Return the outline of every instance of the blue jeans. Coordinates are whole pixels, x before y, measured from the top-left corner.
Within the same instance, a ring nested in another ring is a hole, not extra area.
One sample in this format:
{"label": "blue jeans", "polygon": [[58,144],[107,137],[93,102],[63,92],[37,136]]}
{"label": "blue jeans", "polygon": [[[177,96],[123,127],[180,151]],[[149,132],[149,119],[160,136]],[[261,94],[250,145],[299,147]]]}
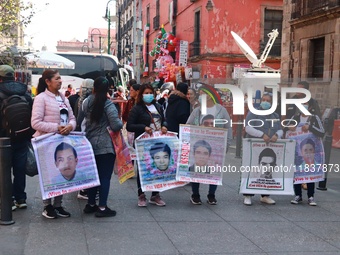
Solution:
{"label": "blue jeans", "polygon": [[114,164],[116,156],[115,154],[109,153],[110,154],[105,154],[95,155],[95,158],[99,177],[101,186],[88,189],[88,202],[91,206],[92,205],[96,204],[95,199],[97,191],[98,189],[99,191],[99,202],[98,206],[103,207],[107,205],[107,200],[109,192],[110,186],[111,176],[112,176]]}
{"label": "blue jeans", "polygon": [[12,154],[12,162],[13,176],[12,195],[13,197],[16,201],[24,199],[24,200],[28,199],[25,191],[26,185],[26,175],[25,171],[27,158],[28,148],[27,140],[22,142],[11,142]]}
{"label": "blue jeans", "polygon": [[[192,189],[193,195],[199,195],[199,189],[200,183],[196,183],[192,182],[191,185],[192,185]],[[217,185],[214,185],[210,184],[209,187],[208,195],[215,195],[216,189],[217,189]]]}

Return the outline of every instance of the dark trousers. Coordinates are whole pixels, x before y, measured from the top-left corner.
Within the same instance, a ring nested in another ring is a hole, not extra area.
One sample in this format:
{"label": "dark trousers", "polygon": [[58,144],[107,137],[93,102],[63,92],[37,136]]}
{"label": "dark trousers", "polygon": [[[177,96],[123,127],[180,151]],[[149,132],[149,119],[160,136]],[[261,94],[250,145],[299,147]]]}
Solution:
{"label": "dark trousers", "polygon": [[[308,198],[309,198],[314,196],[315,184],[316,183],[307,183],[307,194]],[[302,197],[302,184],[294,184],[294,187],[295,195],[298,196]]]}
{"label": "dark trousers", "polygon": [[[137,180],[138,196],[140,196],[141,194],[145,194],[144,193],[141,188],[141,185],[139,172],[138,165],[137,166]],[[160,193],[158,192],[152,192],[152,196],[154,196]]]}
{"label": "dark trousers", "polygon": [[28,146],[27,141],[22,141],[24,142],[11,142],[12,154],[12,160],[13,176],[12,195],[17,201],[22,199],[26,200],[27,196],[25,191],[26,183],[26,173],[25,173],[27,157],[28,150]]}
{"label": "dark trousers", "polygon": [[[199,195],[199,191],[200,183],[198,183],[193,182],[191,183],[192,189],[193,196],[194,195]],[[208,195],[215,195],[215,193],[217,189],[217,185],[214,185],[210,184],[209,187]]]}
{"label": "dark trousers", "polygon": [[90,205],[94,205],[96,203],[95,200],[97,189],[99,190],[99,202],[98,206],[103,207],[107,205],[107,200],[109,192],[110,186],[111,176],[112,176],[115,159],[116,158],[115,154],[109,153],[107,154],[95,155],[96,165],[97,165],[98,173],[100,181],[101,186],[88,189],[88,202]]}

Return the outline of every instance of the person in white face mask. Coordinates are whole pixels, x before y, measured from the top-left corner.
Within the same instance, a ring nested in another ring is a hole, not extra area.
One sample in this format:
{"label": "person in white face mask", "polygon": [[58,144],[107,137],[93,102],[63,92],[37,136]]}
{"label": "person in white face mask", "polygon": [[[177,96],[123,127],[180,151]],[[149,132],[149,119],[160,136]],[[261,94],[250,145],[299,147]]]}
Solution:
{"label": "person in white face mask", "polygon": [[[271,142],[275,142],[283,136],[283,131],[281,127],[280,121],[266,121],[269,119],[280,119],[279,115],[275,111],[271,114],[262,116],[263,115],[257,115],[249,111],[246,118],[246,125],[245,129],[247,138],[261,138],[267,143]],[[261,99],[259,110],[267,110],[271,108],[272,104],[272,93],[264,93]],[[261,195],[261,202],[263,203],[272,205],[275,204],[275,201],[267,195]],[[251,197],[255,195],[252,194],[244,194],[244,205],[252,205]],[[251,125],[248,124],[251,123]]]}

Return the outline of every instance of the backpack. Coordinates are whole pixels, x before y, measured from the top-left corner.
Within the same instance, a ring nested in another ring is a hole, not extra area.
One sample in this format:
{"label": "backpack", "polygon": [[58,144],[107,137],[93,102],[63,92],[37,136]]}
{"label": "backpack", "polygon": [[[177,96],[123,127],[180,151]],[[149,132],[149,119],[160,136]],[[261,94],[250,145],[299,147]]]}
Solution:
{"label": "backpack", "polygon": [[32,137],[31,120],[31,109],[28,102],[24,96],[14,95],[5,98],[1,97],[2,101],[1,106],[1,111],[2,127],[5,132],[6,136],[11,138],[11,142],[12,141],[18,142],[30,139]]}

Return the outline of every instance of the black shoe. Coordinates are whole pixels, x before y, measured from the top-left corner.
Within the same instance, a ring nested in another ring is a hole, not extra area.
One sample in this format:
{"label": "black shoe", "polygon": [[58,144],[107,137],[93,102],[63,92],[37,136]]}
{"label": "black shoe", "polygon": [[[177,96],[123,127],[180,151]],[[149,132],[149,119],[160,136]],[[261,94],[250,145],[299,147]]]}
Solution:
{"label": "black shoe", "polygon": [[80,190],[77,195],[78,200],[79,199],[88,200],[87,190]]}
{"label": "black shoe", "polygon": [[210,194],[206,197],[208,198],[207,203],[211,205],[216,205],[217,204],[217,200],[215,199],[215,195],[210,195]]}
{"label": "black shoe", "polygon": [[71,215],[69,212],[65,211],[63,207],[54,207],[55,211],[58,216],[66,218],[66,217],[70,217]]}
{"label": "black shoe", "polygon": [[54,219],[57,218],[57,214],[53,206],[52,205],[48,205],[44,207],[44,212],[43,210],[42,215],[46,218],[50,219]]}
{"label": "black shoe", "polygon": [[190,200],[192,204],[197,205],[201,205],[202,203],[201,198],[200,200],[200,195],[192,195]]}
{"label": "black shoe", "polygon": [[15,204],[17,208],[22,209],[26,209],[27,207],[26,200],[24,199],[20,199],[18,200],[17,200]]}
{"label": "black shoe", "polygon": [[99,207],[95,213],[95,216],[98,217],[112,217],[116,215],[116,211],[112,210],[106,206],[104,210],[101,210]]}
{"label": "black shoe", "polygon": [[98,209],[98,206],[96,205],[91,206],[90,204],[86,204],[85,208],[83,210],[84,213],[87,214],[95,213]]}

